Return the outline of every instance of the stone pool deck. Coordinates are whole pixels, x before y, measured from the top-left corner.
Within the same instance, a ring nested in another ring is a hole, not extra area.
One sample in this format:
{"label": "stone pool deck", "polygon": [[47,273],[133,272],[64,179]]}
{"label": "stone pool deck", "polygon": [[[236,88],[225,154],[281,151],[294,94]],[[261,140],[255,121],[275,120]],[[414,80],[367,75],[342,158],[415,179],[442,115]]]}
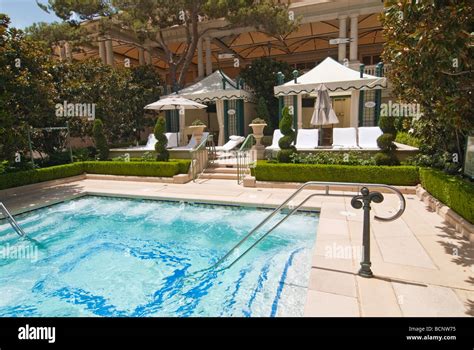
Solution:
{"label": "stone pool deck", "polygon": [[[406,194],[407,208],[403,216],[396,221],[385,223],[372,220],[371,233],[371,253],[372,267],[375,277],[371,279],[362,278],[357,275],[360,260],[362,235],[362,211],[353,209],[350,204],[351,196],[342,197],[316,196],[305,205],[311,208],[320,208],[321,212],[312,259],[312,266],[304,315],[309,316],[456,316],[464,317],[474,316],[474,250],[471,244],[413,194]],[[26,186],[22,188],[0,191],[0,199],[14,214],[87,194],[148,198],[153,199],[173,199],[273,207],[280,204],[295,190],[278,188],[245,188],[230,180],[201,180],[197,183],[179,184],[139,181],[115,180],[79,177],[68,183],[48,183]],[[396,195],[384,194],[385,202],[373,205],[373,211],[381,216],[388,215],[398,209]],[[295,199],[294,203],[313,191],[305,190]]]}

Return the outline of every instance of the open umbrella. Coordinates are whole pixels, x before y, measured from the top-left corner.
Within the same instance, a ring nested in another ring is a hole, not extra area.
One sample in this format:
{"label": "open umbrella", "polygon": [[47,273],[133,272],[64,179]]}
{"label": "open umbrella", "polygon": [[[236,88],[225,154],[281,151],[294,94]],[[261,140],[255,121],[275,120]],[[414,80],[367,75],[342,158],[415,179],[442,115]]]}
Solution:
{"label": "open umbrella", "polygon": [[[320,126],[320,134],[323,125],[335,124],[340,123],[332,107],[332,106],[328,90],[324,84],[321,84],[316,90],[316,95],[315,108],[312,116],[311,123],[313,125]],[[321,134],[319,139],[319,140],[323,139]]]}
{"label": "open umbrella", "polygon": [[[166,97],[150,104],[146,105],[143,109],[149,109],[161,111],[164,110],[175,110],[198,109],[202,109],[207,108],[207,106],[185,98],[176,95],[171,97]],[[184,126],[184,120],[180,120],[179,123]],[[184,119],[184,113],[180,113],[180,118],[182,115]],[[178,138],[178,134],[176,137]]]}

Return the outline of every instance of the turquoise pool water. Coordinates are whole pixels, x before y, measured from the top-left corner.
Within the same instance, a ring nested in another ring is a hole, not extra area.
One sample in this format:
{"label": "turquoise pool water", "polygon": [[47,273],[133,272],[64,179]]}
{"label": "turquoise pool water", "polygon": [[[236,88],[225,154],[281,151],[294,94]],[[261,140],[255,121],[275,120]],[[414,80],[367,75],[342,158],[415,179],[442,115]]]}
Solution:
{"label": "turquoise pool water", "polygon": [[230,269],[195,273],[212,265],[271,211],[264,209],[159,201],[125,199],[87,196],[17,216],[18,222],[29,235],[30,240],[20,239],[5,221],[0,221],[0,316],[187,316],[302,316],[310,267],[310,257],[315,238],[318,213],[298,213],[283,224]]}

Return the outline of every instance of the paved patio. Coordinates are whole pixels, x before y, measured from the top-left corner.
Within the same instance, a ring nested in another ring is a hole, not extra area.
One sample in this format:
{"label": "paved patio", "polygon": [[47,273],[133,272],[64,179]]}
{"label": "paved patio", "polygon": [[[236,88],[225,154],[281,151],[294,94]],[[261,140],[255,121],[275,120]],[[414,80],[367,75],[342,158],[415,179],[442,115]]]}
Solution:
{"label": "paved patio", "polygon": [[[307,316],[474,316],[474,250],[468,240],[457,234],[440,216],[429,210],[414,194],[406,195],[407,209],[402,217],[396,221],[385,223],[372,220],[371,233],[371,260],[375,278],[367,279],[358,276],[362,236],[362,211],[353,209],[350,204],[351,196],[341,197],[316,196],[308,202],[307,206],[322,209],[312,259],[312,266],[305,310]],[[98,194],[159,199],[185,199],[199,201],[266,206],[277,206],[295,190],[276,188],[245,188],[230,180],[201,180],[197,183],[179,184],[79,178],[72,182],[60,184],[54,183],[32,185],[13,190],[0,191],[0,198],[13,213],[21,212],[86,194]],[[396,195],[384,194],[385,202],[373,205],[373,212],[386,216],[398,209]],[[301,199],[311,191],[303,191],[295,200]]]}

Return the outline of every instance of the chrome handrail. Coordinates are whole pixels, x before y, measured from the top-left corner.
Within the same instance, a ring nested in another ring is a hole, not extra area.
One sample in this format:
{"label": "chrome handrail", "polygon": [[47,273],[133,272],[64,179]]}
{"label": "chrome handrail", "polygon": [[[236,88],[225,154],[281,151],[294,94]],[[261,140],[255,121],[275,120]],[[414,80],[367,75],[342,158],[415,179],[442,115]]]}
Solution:
{"label": "chrome handrail", "polygon": [[[208,164],[214,161],[216,152],[212,134],[210,134],[206,137],[203,137],[199,145],[191,151],[191,169],[193,182],[197,179],[198,173],[202,173],[206,168]],[[204,160],[207,164],[200,164],[204,161],[199,158],[199,153],[203,153],[203,150],[207,155],[207,159]],[[211,144],[208,151],[207,146],[208,142],[209,143]],[[209,156],[209,155],[211,155],[211,161]]]}
{"label": "chrome handrail", "polygon": [[253,134],[249,134],[244,141],[239,149],[235,153],[236,160],[237,164],[237,181],[239,185],[242,181],[244,176],[249,165],[248,158],[249,157],[248,152],[253,145],[255,138]]}
{"label": "chrome handrail", "polygon": [[[405,210],[406,206],[406,202],[404,197],[400,190],[392,186],[383,184],[365,184],[357,183],[335,182],[325,182],[311,181],[303,184],[294,192],[279,206],[256,226],[219,260],[210,268],[215,268],[225,260],[238,248],[254,233],[259,229],[273,217],[282,209],[297,195],[308,186],[313,185],[325,186],[325,194],[329,196],[329,186],[358,187],[387,188],[396,194],[400,201],[400,206],[398,212],[389,217],[380,217],[376,215],[373,217],[377,220],[386,222],[395,220],[401,216]],[[317,193],[315,194],[311,194],[305,198],[302,202],[293,209],[282,219],[268,231],[249,248],[236,259],[227,268],[231,266],[257,244],[264,238],[284,221],[292,215],[305,203],[311,198],[321,194]]]}
{"label": "chrome handrail", "polygon": [[23,229],[22,229],[14,218],[2,202],[0,202],[0,210],[3,211],[3,214],[5,217],[9,222],[12,227],[19,236],[24,237],[26,236],[26,234]]}

